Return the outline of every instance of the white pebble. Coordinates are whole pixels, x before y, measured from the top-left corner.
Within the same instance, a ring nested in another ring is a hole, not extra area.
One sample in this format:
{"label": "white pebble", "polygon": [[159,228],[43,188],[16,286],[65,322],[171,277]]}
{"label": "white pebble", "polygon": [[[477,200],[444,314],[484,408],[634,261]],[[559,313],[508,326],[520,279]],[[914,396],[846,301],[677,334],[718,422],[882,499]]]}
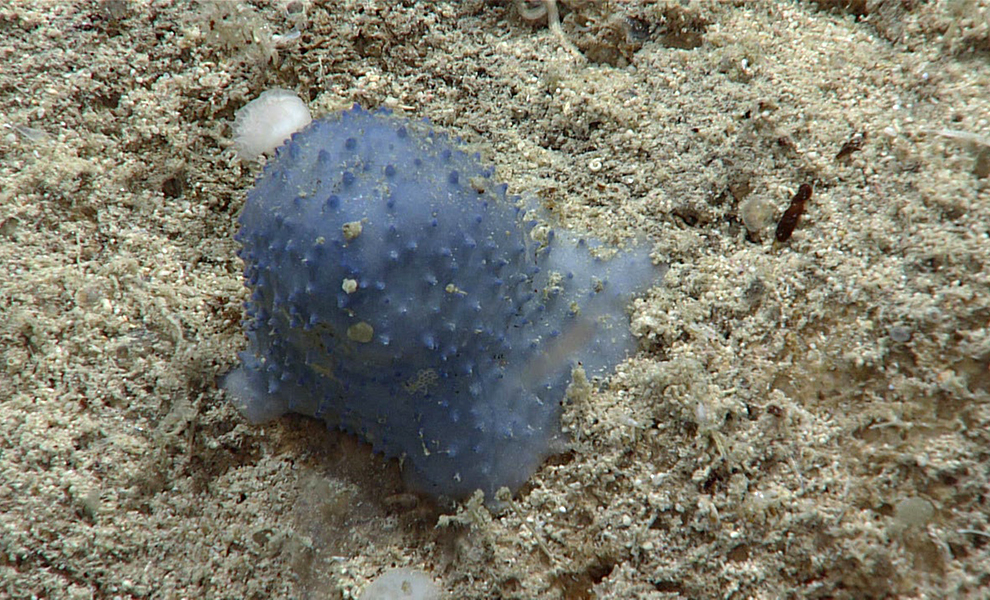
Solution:
{"label": "white pebble", "polygon": [[264,91],[260,96],[243,107],[237,112],[234,127],[234,144],[238,154],[243,160],[252,160],[264,153],[270,153],[280,146],[294,134],[307,126],[312,120],[309,109],[294,91],[278,88]]}
{"label": "white pebble", "polygon": [[439,590],[428,575],[420,571],[404,568],[399,568],[385,572],[369,585],[360,596],[360,600],[437,600],[440,596]]}

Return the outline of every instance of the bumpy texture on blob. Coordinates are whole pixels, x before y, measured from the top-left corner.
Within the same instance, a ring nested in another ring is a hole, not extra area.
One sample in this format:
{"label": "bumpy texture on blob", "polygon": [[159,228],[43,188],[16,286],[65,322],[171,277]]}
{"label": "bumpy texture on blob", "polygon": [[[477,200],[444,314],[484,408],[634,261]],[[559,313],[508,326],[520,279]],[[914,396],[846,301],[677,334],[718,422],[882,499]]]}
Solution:
{"label": "bumpy texture on blob", "polygon": [[225,387],[246,417],[257,423],[291,411],[323,419],[328,425],[358,435],[389,457],[402,457],[407,482],[414,490],[461,499],[480,488],[490,500],[502,485],[515,490],[527,480],[560,441],[559,412],[572,369],[579,362],[589,375],[605,375],[635,347],[625,310],[633,295],[660,281],[664,270],[652,265],[646,248],[619,254],[606,262],[592,256],[583,240],[543,229],[492,177],[492,171],[425,125],[357,108],[314,123],[281,148],[246,199],[238,235],[250,299],[247,306],[248,351],[241,353],[242,366],[226,378]]}

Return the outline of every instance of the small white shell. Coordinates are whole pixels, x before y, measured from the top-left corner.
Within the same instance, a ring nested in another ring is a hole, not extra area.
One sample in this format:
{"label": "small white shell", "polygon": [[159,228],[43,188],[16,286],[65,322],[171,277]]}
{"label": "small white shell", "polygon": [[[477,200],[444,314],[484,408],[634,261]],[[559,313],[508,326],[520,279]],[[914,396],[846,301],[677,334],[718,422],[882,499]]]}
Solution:
{"label": "small white shell", "polygon": [[295,92],[279,88],[264,91],[260,96],[243,107],[237,112],[234,127],[234,145],[239,156],[245,160],[252,160],[264,153],[270,153],[283,144],[292,134],[304,128],[313,120],[308,108]]}

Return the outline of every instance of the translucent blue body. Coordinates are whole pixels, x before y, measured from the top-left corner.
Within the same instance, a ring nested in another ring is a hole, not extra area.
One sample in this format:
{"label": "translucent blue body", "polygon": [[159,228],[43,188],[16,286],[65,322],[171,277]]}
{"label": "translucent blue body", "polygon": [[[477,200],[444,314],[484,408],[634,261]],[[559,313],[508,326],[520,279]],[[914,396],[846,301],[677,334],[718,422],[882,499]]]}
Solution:
{"label": "translucent blue body", "polygon": [[579,239],[535,229],[536,222],[491,179],[491,171],[425,125],[357,108],[312,124],[282,147],[247,197],[238,236],[250,298],[247,309],[248,349],[241,354],[242,366],[226,378],[225,387],[244,414],[256,423],[291,411],[322,419],[330,426],[358,435],[389,457],[401,457],[407,482],[416,490],[460,499],[481,488],[490,500],[502,485],[515,490],[531,476],[560,440],[560,406],[574,366],[580,363],[589,375],[605,375],[635,347],[625,310],[633,295],[660,281],[662,269],[652,266],[646,247],[605,261],[594,258]]}

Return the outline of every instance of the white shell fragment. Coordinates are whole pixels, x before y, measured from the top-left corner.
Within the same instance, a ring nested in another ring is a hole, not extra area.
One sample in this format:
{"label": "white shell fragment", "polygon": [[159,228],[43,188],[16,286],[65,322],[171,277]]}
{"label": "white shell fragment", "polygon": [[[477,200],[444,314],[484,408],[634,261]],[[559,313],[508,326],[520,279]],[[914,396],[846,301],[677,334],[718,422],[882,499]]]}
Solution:
{"label": "white shell fragment", "polygon": [[290,90],[275,88],[263,92],[260,96],[243,107],[237,112],[234,127],[234,146],[239,156],[244,160],[252,160],[265,153],[272,153],[295,133],[306,127],[312,120],[309,109],[296,93]]}
{"label": "white shell fragment", "polygon": [[360,600],[439,600],[440,592],[430,577],[425,573],[417,570],[406,568],[397,568],[385,572],[369,585],[360,596]]}

